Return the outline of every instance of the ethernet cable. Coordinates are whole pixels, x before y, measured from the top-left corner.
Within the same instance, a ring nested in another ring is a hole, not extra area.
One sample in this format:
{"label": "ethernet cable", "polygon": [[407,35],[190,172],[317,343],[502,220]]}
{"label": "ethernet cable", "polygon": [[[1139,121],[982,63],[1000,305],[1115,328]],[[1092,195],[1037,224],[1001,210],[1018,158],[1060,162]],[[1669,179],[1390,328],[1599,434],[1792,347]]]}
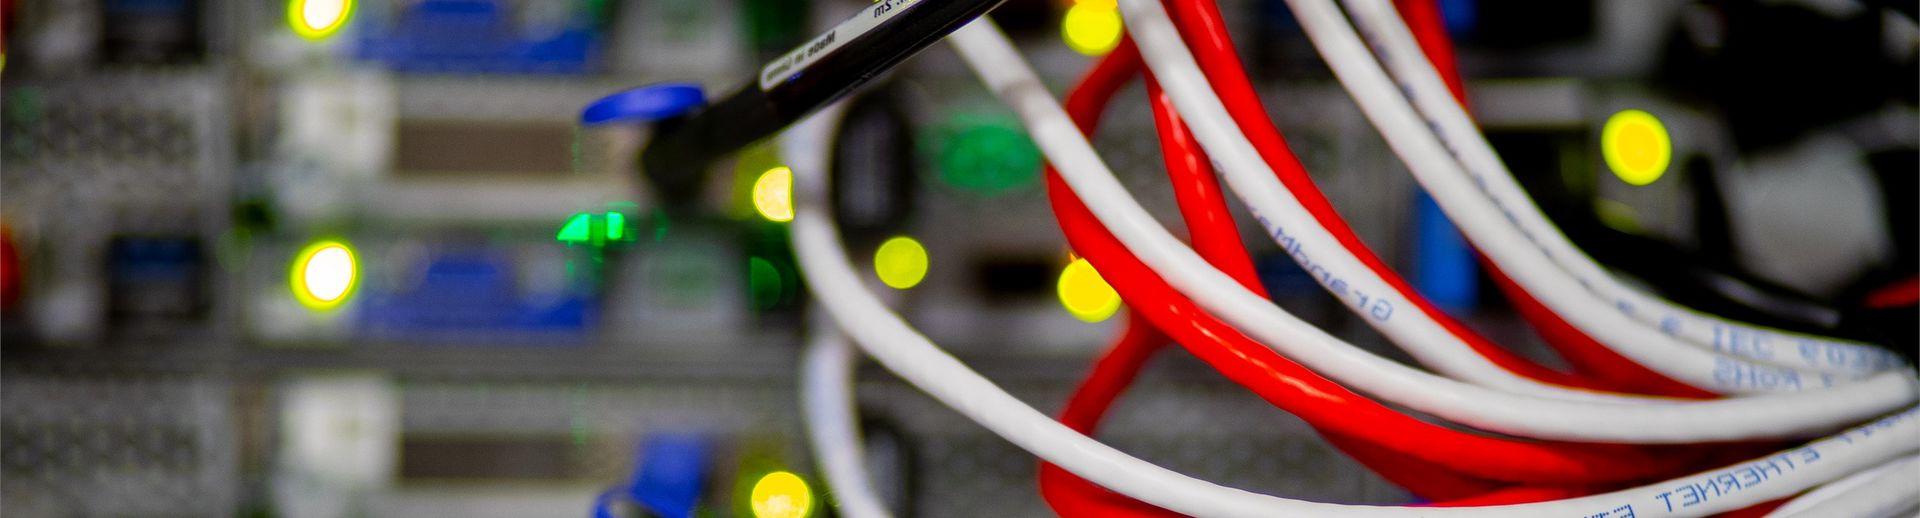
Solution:
{"label": "ethernet cable", "polygon": [[[842,249],[824,209],[824,149],[805,127],[789,132],[782,142],[796,175],[796,216],[790,226],[802,270],[816,290],[812,292],[847,334],[880,363],[958,411],[1019,446],[1096,483],[1169,510],[1199,516],[1268,516],[1276,514],[1306,514],[1339,516],[1426,515],[1529,516],[1544,514],[1589,514],[1632,506],[1638,514],[1693,516],[1732,509],[1795,492],[1913,450],[1917,445],[1901,438],[1915,431],[1919,407],[1886,416],[1871,424],[1748,463],[1622,491],[1546,503],[1468,508],[1391,508],[1314,503],[1260,495],[1192,479],[1119,452],[1051,420],[978,375],[911,328],[862,285]],[[1688,505],[1661,509],[1652,506],[1672,499],[1674,488],[1704,480],[1712,482],[1724,471],[1775,469],[1766,483],[1746,486],[1741,491]],[[985,21],[956,31],[952,38],[962,49],[978,44],[998,45],[1010,53],[1010,45]],[[1793,461],[1792,471],[1778,467]],[[1818,461],[1806,462],[1808,455],[1818,456]]]}
{"label": "ethernet cable", "polygon": [[[1310,222],[1306,222],[1298,227],[1294,233],[1295,235],[1282,240],[1283,246],[1285,246],[1289,241],[1293,241],[1302,236],[1298,235],[1315,234],[1318,229]],[[1422,337],[1451,338],[1443,333],[1419,333],[1414,335],[1416,340],[1420,339]],[[1329,249],[1334,251],[1335,255],[1340,251],[1336,245],[1331,245],[1327,246],[1317,246],[1312,248],[1315,250]],[[1420,323],[1419,318],[1426,315],[1416,313],[1410,313],[1415,321],[1414,323]],[[1312,262],[1314,258],[1308,257],[1309,261],[1314,265],[1319,265],[1323,267],[1328,263],[1325,261]],[[1348,287],[1353,279],[1342,278],[1342,288]],[[1307,218],[1293,218],[1293,220],[1304,220]],[[1358,297],[1350,297],[1349,301]],[[1459,357],[1467,358],[1469,357],[1463,355]],[[1418,353],[1418,349],[1412,349],[1417,353]],[[1421,342],[1412,342],[1416,345]],[[1229,170],[1230,175],[1233,171]],[[1261,215],[1265,216],[1268,214],[1263,214]],[[1305,236],[1308,237],[1315,237],[1313,236]],[[1327,268],[1330,270],[1334,268]],[[1456,341],[1452,343],[1459,343]],[[1457,345],[1455,349],[1459,348]],[[1308,247],[1302,247],[1303,249]],[[1379,290],[1373,290],[1377,292]]]}
{"label": "ethernet cable", "polygon": [[1414,303],[1414,310],[1430,317],[1471,349],[1502,369],[1547,383],[1585,389],[1700,398],[1713,394],[1665,378],[1611,351],[1548,312],[1523,291],[1513,290],[1496,269],[1489,269],[1521,314],[1529,319],[1544,338],[1576,369],[1572,375],[1535,364],[1493,344],[1427,301],[1381,261],[1351,229],[1318,188],[1267,113],[1263,101],[1244,70],[1217,6],[1209,0],[1177,0],[1167,2],[1184,38],[1194,46],[1195,58],[1242,133],[1250,140],[1284,186],[1315,220],[1313,227],[1324,228],[1347,250],[1384,282]]}
{"label": "ethernet cable", "polygon": [[[1584,253],[1540,212],[1471,120],[1441,74],[1425,56],[1408,26],[1386,0],[1342,0],[1355,26],[1375,50],[1367,59],[1378,59],[1391,72],[1395,94],[1412,102],[1425,124],[1415,127],[1394,127],[1393,131],[1413,130],[1433,135],[1461,167],[1453,183],[1473,182],[1479,195],[1460,197],[1462,204],[1492,204],[1508,216],[1502,223],[1509,240],[1516,234],[1542,250],[1564,273],[1611,308],[1691,344],[1757,360],[1773,361],[1835,375],[1883,371],[1904,363],[1890,351],[1869,344],[1765,328],[1695,311],[1625,286]],[[1328,61],[1363,59],[1347,53],[1332,55],[1331,51],[1348,47],[1328,45]],[[1374,79],[1372,75],[1355,75],[1356,79]],[[1313,9],[1333,9],[1328,4]]]}
{"label": "ethernet cable", "polygon": [[[1271,348],[1365,392],[1457,423],[1519,436],[1587,442],[1682,443],[1780,437],[1826,429],[1900,407],[1915,399],[1915,381],[1908,376],[1892,373],[1827,390],[1752,398],[1660,404],[1587,403],[1511,394],[1462,383],[1406,367],[1359,350],[1299,320],[1239,286],[1180,243],[1131,198],[1022,63],[1017,53],[990,47],[961,55],[1028,124],[1028,129],[1079,196],[1095,201],[1091,211],[1142,259],[1175,287]],[[1211,130],[1189,117],[1204,145]],[[1172,77],[1158,76],[1180,102]],[[1140,38],[1152,24],[1135,22],[1134,31]],[[1213,153],[1214,158],[1228,164],[1234,157]],[[1163,36],[1177,39],[1163,21]],[[1141,3],[1127,0],[1122,8]],[[1655,422],[1672,426],[1644,426]]]}
{"label": "ethernet cable", "polygon": [[[1049,178],[1050,194],[1070,242],[1130,301],[1127,330],[1097,364],[1062,413],[1062,421],[1076,430],[1087,431],[1143,362],[1150,342],[1165,339],[1144,329],[1140,320],[1145,315],[1174,330],[1188,350],[1283,409],[1300,415],[1342,449],[1390,479],[1434,500],[1485,492],[1502,481],[1536,483],[1595,483],[1610,480],[1641,480],[1650,474],[1669,474],[1684,465],[1692,452],[1636,453],[1605,445],[1513,445],[1491,437],[1469,436],[1413,420],[1367,401],[1275,355],[1204,315],[1168,288],[1121,248],[1058,183],[1058,178]],[[1187,136],[1166,140],[1169,168],[1196,246],[1211,261],[1228,258],[1235,281],[1259,289],[1212,176]],[[1075,122],[1086,130],[1099,116],[1109,97],[1139,69],[1139,53],[1123,43],[1113,54],[1107,54],[1067,100]],[[1047,463],[1040,467],[1043,496],[1065,514],[1112,514],[1141,509],[1139,504],[1117,498]],[[1174,115],[1162,96],[1156,96],[1156,120],[1165,125]],[[1567,459],[1553,455],[1555,449],[1597,454],[1583,459]],[[1456,464],[1466,464],[1463,473],[1481,476],[1451,476]],[[1133,263],[1130,271],[1109,261]],[[1193,210],[1208,204],[1205,216]]]}
{"label": "ethernet cable", "polygon": [[[1297,414],[1340,449],[1391,481],[1429,500],[1447,500],[1502,491],[1511,484],[1571,483],[1569,479],[1594,481],[1591,476],[1641,478],[1615,464],[1587,461],[1555,474],[1541,461],[1513,460],[1534,469],[1495,471],[1491,479],[1473,476],[1483,459],[1514,456],[1498,439],[1491,448],[1453,446],[1456,431],[1391,419],[1367,418],[1368,412],[1391,413],[1355,396],[1353,403],[1315,405],[1343,389],[1280,358],[1260,348],[1226,327],[1219,332],[1180,333],[1181,323],[1196,327],[1221,325],[1198,312],[1165,312],[1173,304],[1191,306],[1191,301],[1169,302],[1176,295],[1128,254],[1059,183],[1056,172],[1049,170],[1049,193],[1070,243],[1129,301],[1130,315],[1127,332],[1097,363],[1061,414],[1061,422],[1085,433],[1144,362],[1158,334],[1141,331],[1140,317],[1171,323],[1186,348],[1282,409]],[[1218,188],[1191,136],[1182,129],[1163,132],[1162,144],[1170,175],[1196,250],[1254,292],[1261,291]],[[1165,512],[1107,492],[1051,465],[1042,464],[1040,475],[1042,494],[1062,515],[1157,515]],[[1124,42],[1070,92],[1066,104],[1077,126],[1089,133],[1109,98],[1137,67],[1138,55]],[[1148,81],[1156,123],[1165,131],[1180,125],[1169,100]],[[1676,473],[1685,463],[1663,462],[1687,455],[1630,452],[1623,458],[1658,459],[1652,463],[1670,466],[1655,473]],[[1300,370],[1289,377],[1266,378],[1238,374],[1263,364]],[[1542,449],[1618,449],[1591,445],[1536,445]],[[1247,350],[1240,356],[1220,356],[1215,350]],[[1383,436],[1354,430],[1387,430]],[[1649,466],[1645,461],[1633,461],[1625,465]],[[1299,410],[1302,406],[1338,408]]]}
{"label": "ethernet cable", "polygon": [[[1168,302],[1175,294],[1138,264],[1137,259],[1120,259],[1126,253],[1086,212],[1086,208],[1058,184],[1057,173],[1049,170],[1049,194],[1070,244],[1129,300],[1130,316],[1127,332],[1097,363],[1062,414],[1061,421],[1083,432],[1093,425],[1156,345],[1145,341],[1165,338],[1142,330],[1141,317],[1170,327],[1187,349],[1280,408],[1298,414],[1341,449],[1391,480],[1429,498],[1440,499],[1482,493],[1505,485],[1497,479],[1518,481],[1589,480],[1593,476],[1626,478],[1639,471],[1588,459],[1557,473],[1553,461],[1523,460],[1494,439],[1490,448],[1452,446],[1459,432],[1414,422],[1355,396],[1351,403],[1323,404],[1327,395],[1346,391],[1274,355],[1201,314],[1168,310],[1174,303],[1191,307],[1191,301]],[[1262,291],[1216,181],[1191,136],[1182,131],[1166,132],[1162,145],[1176,196],[1196,250],[1250,290]],[[1072,117],[1083,131],[1090,131],[1106,101],[1137,68],[1138,54],[1125,45],[1100,63],[1068,97]],[[1101,492],[1049,465],[1042,465],[1042,494],[1059,509],[1105,508],[1098,514],[1131,511],[1137,506],[1107,503]],[[1180,124],[1169,102],[1148,80],[1156,125],[1168,130]],[[1477,459],[1504,457],[1533,469],[1500,469]],[[1493,480],[1464,474],[1451,464],[1486,466]],[[1566,448],[1591,448],[1584,445],[1529,445],[1542,451]],[[1222,332],[1190,332],[1186,330],[1209,325],[1222,328]],[[1248,352],[1238,356],[1218,354],[1235,349]],[[1626,458],[1656,459],[1660,457],[1628,454]],[[1387,434],[1370,434],[1355,430],[1386,430]],[[1113,260],[1133,263],[1116,268]]]}
{"label": "ethernet cable", "polygon": [[1514,280],[1575,326],[1628,357],[1674,379],[1722,393],[1794,392],[1846,384],[1852,376],[1725,356],[1715,351],[1685,346],[1660,331],[1606,307],[1582,288],[1576,280],[1557,274],[1545,252],[1514,236],[1488,234],[1499,229],[1504,207],[1462,202],[1474,190],[1432,135],[1407,129],[1422,124],[1404,100],[1396,95],[1380,69],[1328,0],[1289,0],[1297,16],[1338,77],[1360,103],[1363,112],[1387,138],[1389,146],[1395,150],[1456,224]]}
{"label": "ethernet cable", "polygon": [[[1212,262],[1223,252],[1247,261],[1223,204],[1216,203],[1219,193],[1210,171],[1200,171],[1206,161],[1183,129],[1170,130],[1179,124],[1164,96],[1156,92],[1150,79],[1148,86],[1176,194],[1198,250]],[[1307,420],[1340,448],[1393,481],[1430,500],[1449,500],[1449,504],[1476,505],[1525,502],[1582,495],[1592,491],[1564,487],[1462,488],[1460,480],[1450,482],[1449,469],[1406,457],[1383,460],[1380,453],[1393,454],[1324,427],[1325,419]],[[1138,342],[1139,314],[1132,314],[1125,336],[1099,361],[1061,415],[1062,422],[1083,432],[1093,423],[1145,359]],[[1108,492],[1051,465],[1043,463],[1040,474],[1042,492],[1051,506],[1065,516],[1165,516],[1167,512]],[[1108,99],[1137,71],[1139,56],[1125,40],[1114,52],[1101,59],[1066,99],[1067,109],[1084,134],[1099,118]],[[1110,243],[1114,238],[1093,226],[1094,230],[1077,229],[1071,220],[1092,221],[1084,206],[1064,196],[1053,196],[1063,228],[1082,256],[1091,260],[1128,300],[1133,312],[1158,306],[1160,302],[1145,303],[1128,285],[1129,275],[1119,275],[1095,248],[1085,246],[1083,234],[1098,234]],[[1223,267],[1237,280],[1252,287],[1250,269]],[[1199,185],[1213,196],[1216,202],[1195,201],[1189,192]],[[1410,443],[1438,446],[1427,440],[1409,437]],[[1056,177],[1049,182],[1055,193],[1063,192]],[[1552,483],[1552,479],[1530,479],[1533,484]],[[1115,243],[1110,246],[1122,256],[1126,252]],[[1063,198],[1075,207],[1060,207]],[[1203,358],[1210,358],[1204,350],[1194,351]],[[1460,494],[1480,496],[1454,500]],[[1439,493],[1446,486],[1456,493]],[[1196,212],[1216,212],[1196,217]],[[1229,330],[1219,335],[1238,335]],[[1214,246],[1205,243],[1210,235]]]}
{"label": "ethernet cable", "polygon": [[[1166,338],[1140,315],[1129,310],[1124,330],[1108,349],[1098,358],[1082,383],[1076,388],[1059,414],[1058,422],[1074,431],[1091,436],[1098,427],[1103,415],[1132,382],[1155,352],[1161,349]],[[1044,460],[1038,470],[1039,490],[1045,501],[1061,516],[1110,516],[1149,515],[1164,511],[1112,493]]]}
{"label": "ethernet cable", "polygon": [[[1396,464],[1407,464],[1429,472],[1445,469],[1489,481],[1595,484],[1640,479],[1682,469],[1692,460],[1687,451],[1641,451],[1608,445],[1559,445],[1516,442],[1460,432],[1417,420],[1368,400],[1279,355],[1216,320],[1173,289],[1126,250],[1098,221],[1050,168],[1046,175],[1055,214],[1072,248],[1089,260],[1126,300],[1133,311],[1151,321],[1197,357],[1277,407],[1294,414],[1338,441],[1368,445],[1375,453],[1349,451],[1369,458],[1367,463],[1398,482]],[[1117,48],[1113,61],[1103,61],[1066,100],[1076,125],[1089,128],[1125,76],[1112,73],[1110,64],[1127,60],[1132,47]],[[1230,274],[1241,286],[1257,289],[1250,272]],[[1237,245],[1233,232],[1222,231],[1214,241]],[[1204,218],[1193,218],[1196,236],[1206,236]],[[1243,250],[1205,253],[1211,261],[1214,255],[1245,255]],[[1176,192],[1193,187],[1176,180]],[[1201,250],[1217,248],[1195,241]],[[1191,154],[1171,150],[1170,157]]]}
{"label": "ethernet cable", "polygon": [[[1873,468],[1861,471],[1813,489],[1791,499],[1767,514],[1768,518],[1802,516],[1810,517],[1833,516],[1911,516],[1920,504],[1920,477],[1920,456],[1906,456]],[[1901,511],[1909,511],[1903,514],[1895,514]]]}
{"label": "ethernet cable", "polygon": [[[888,3],[891,4],[891,2]],[[1031,411],[1031,409],[1028,410]]]}
{"label": "ethernet cable", "polygon": [[[1316,266],[1326,273],[1321,281],[1332,290],[1335,281],[1355,295],[1343,297],[1351,305],[1404,305],[1395,294],[1378,287],[1378,279],[1366,275],[1317,227],[1272,176],[1248,141],[1231,126],[1231,120],[1177,35],[1162,6],[1150,0],[1127,0],[1119,2],[1148,64],[1174,96],[1212,157],[1221,162],[1226,178],[1279,243],[1299,257],[1311,273]],[[1724,393],[1797,392],[1842,385],[1848,380],[1790,368],[1759,364],[1698,349],[1663,347],[1664,336],[1612,311],[1564,312],[1560,314],[1630,358],[1678,381]],[[1414,312],[1396,322],[1392,313],[1370,312],[1386,331],[1415,326],[1438,327]],[[1529,291],[1551,302],[1578,295],[1577,286],[1529,286]],[[1376,120],[1376,125],[1410,124],[1406,113],[1377,109],[1368,111],[1369,117],[1399,116],[1390,120]],[[1429,334],[1404,330],[1388,334],[1398,341],[1439,337],[1437,330]],[[1490,254],[1498,254],[1519,243],[1504,242],[1482,245]],[[1413,164],[1416,171],[1446,166],[1439,158]],[[1389,139],[1390,146],[1434,145],[1430,142]],[[1498,217],[1484,210],[1454,217]],[[1314,27],[1307,19],[1318,13],[1302,12],[1303,25]],[[1307,252],[1321,250],[1331,252],[1322,257],[1309,256]],[[1357,67],[1335,66],[1336,72]]]}
{"label": "ethernet cable", "polygon": [[[1469,434],[1414,420],[1351,393],[1245,339],[1209,318],[1202,323],[1204,316],[1187,301],[1185,310],[1146,304],[1135,296],[1132,279],[1118,276],[1104,258],[1111,254],[1096,247],[1123,252],[1116,242],[1090,245],[1075,237],[1075,246],[1087,254],[1129,298],[1136,298],[1135,310],[1154,311],[1160,325],[1175,329],[1193,352],[1278,406],[1303,417],[1350,442],[1369,442],[1380,452],[1371,457],[1397,454],[1417,472],[1436,466],[1465,465],[1457,469],[1473,477],[1511,482],[1540,481],[1586,484],[1641,480],[1686,466],[1697,457],[1684,452],[1642,453],[1616,446],[1535,444]],[[1068,223],[1069,236],[1090,235],[1099,228],[1089,215],[1078,218],[1092,231],[1081,231]],[[1163,293],[1173,293],[1156,279],[1152,279]],[[1224,235],[1215,241],[1232,241]],[[1209,346],[1208,339],[1222,342]],[[1142,274],[1142,283],[1152,275]]]}
{"label": "ethernet cable", "polygon": [[854,407],[853,367],[857,358],[854,350],[824,321],[813,329],[803,356],[800,371],[801,402],[808,439],[840,515],[852,518],[891,518],[891,514],[874,490],[871,477],[865,468],[863,448]]}

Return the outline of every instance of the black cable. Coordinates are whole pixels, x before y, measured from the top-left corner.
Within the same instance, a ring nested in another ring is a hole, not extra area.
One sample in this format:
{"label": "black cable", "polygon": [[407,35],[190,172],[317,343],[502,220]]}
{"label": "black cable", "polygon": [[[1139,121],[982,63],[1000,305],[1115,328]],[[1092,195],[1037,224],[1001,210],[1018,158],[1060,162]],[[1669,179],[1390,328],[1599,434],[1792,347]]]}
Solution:
{"label": "black cable", "polygon": [[765,66],[759,75],[709,107],[681,119],[661,124],[650,144],[641,152],[640,166],[659,192],[659,199],[673,205],[694,199],[707,166],[715,160],[774,133],[861,86],[1001,3],[1005,0],[883,0]]}

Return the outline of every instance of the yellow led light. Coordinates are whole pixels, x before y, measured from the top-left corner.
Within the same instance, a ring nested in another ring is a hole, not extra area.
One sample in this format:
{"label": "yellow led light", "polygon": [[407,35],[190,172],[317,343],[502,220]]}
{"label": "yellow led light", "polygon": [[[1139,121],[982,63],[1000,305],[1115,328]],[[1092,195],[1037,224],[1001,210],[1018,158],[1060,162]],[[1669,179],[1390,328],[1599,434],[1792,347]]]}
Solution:
{"label": "yellow led light", "polygon": [[790,222],[794,215],[792,197],[792,171],[786,167],[776,167],[764,171],[756,180],[752,188],[752,201],[756,211],[765,219],[775,222]]}
{"label": "yellow led light", "polygon": [[309,40],[320,40],[331,36],[344,26],[350,17],[354,6],[354,0],[289,0],[287,7],[287,21],[296,35]]}
{"label": "yellow led light", "polygon": [[1086,1],[1077,3],[1068,9],[1062,20],[1062,36],[1068,46],[1077,52],[1090,56],[1102,56],[1115,48],[1121,39],[1123,24],[1121,16],[1112,2]]}
{"label": "yellow led light", "polygon": [[1605,123],[1601,137],[1602,153],[1606,163],[1616,176],[1630,185],[1643,186],[1658,180],[1666,171],[1670,163],[1672,150],[1669,134],[1662,123],[1653,115],[1645,111],[1629,109],[1613,114]]}
{"label": "yellow led light", "polygon": [[775,471],[762,477],[754,484],[750,497],[751,510],[756,518],[805,518],[811,513],[813,496],[810,488],[804,479],[792,473],[784,471]]}
{"label": "yellow led light", "polygon": [[1086,259],[1074,259],[1061,273],[1056,286],[1057,294],[1063,306],[1075,317],[1086,322],[1100,322],[1112,316],[1121,307],[1121,298],[1103,279],[1095,268]]}
{"label": "yellow led light", "polygon": [[929,256],[922,244],[910,237],[901,236],[888,239],[875,251],[874,266],[876,274],[885,285],[896,289],[909,289],[920,283],[925,277],[929,268]]}
{"label": "yellow led light", "polygon": [[306,307],[316,310],[327,310],[338,306],[349,298],[357,284],[357,259],[350,247],[340,241],[322,240],[309,245],[298,254],[292,264],[289,273],[289,283],[294,296]]}

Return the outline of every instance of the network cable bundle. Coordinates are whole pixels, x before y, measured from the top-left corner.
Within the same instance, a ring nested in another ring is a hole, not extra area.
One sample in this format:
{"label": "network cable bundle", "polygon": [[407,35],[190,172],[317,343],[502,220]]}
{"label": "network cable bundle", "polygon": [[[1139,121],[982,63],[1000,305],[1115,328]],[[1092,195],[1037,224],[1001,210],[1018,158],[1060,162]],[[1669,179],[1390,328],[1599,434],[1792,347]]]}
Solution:
{"label": "network cable bundle", "polygon": [[[122,103],[111,93],[148,80],[175,86],[184,119],[262,110],[195,90],[277,81],[278,123],[237,124],[243,153],[180,164],[182,193],[228,185],[172,219],[117,200],[113,237],[89,246],[53,240],[63,223],[40,197],[5,213],[6,417],[7,498],[23,515],[122,514],[148,505],[182,514],[543,515],[542,498],[599,516],[881,517],[1053,513],[1063,516],[1920,516],[1919,277],[1915,277],[1915,61],[1920,41],[1913,5],[1864,1],[1791,7],[1841,22],[1803,26],[1777,2],[1613,2],[1568,9],[1632,25],[1642,11],[1674,12],[1680,29],[1658,45],[1660,87],[1689,99],[1638,109],[1625,100],[1572,144],[1526,132],[1566,121],[1501,110],[1513,96],[1545,106],[1577,105],[1590,90],[1542,81],[1468,81],[1460,71],[1526,67],[1455,52],[1456,37],[1499,39],[1449,26],[1474,17],[1518,47],[1564,30],[1549,3],[1442,0],[875,0],[812,10],[803,2],[570,2],[293,0],[282,14],[296,36],[248,53],[246,80],[200,80],[177,62],[224,48],[216,20],[245,8],[109,5],[97,58],[148,63],[96,92],[59,60],[60,36],[31,28],[5,48],[27,48],[26,72],[6,71],[7,196],[80,197],[49,177],[80,163],[114,175],[113,159],[86,162],[40,150],[73,106]],[[1250,395],[1238,409],[1289,415],[1336,461],[1274,461],[1284,480],[1313,480],[1351,465],[1392,492],[1363,502],[1194,475],[1191,460],[1112,435],[1122,414],[1212,457],[1280,457],[1222,439],[1255,421],[1179,398],[1187,375],[1205,392]],[[92,471],[60,464],[63,431],[113,430],[51,409],[95,405],[164,393],[198,409],[183,423],[149,413],[202,456]],[[184,466],[196,481],[261,478],[196,504],[63,502]],[[1852,240],[1845,224],[1748,217],[1796,189],[1822,192],[1829,211],[1885,220],[1886,234]],[[990,298],[961,304],[929,274],[945,239],[988,250],[971,277]],[[1045,503],[1022,509],[929,473],[958,463]],[[1064,328],[1015,294],[1029,283],[1058,298],[1074,318],[1113,326]],[[1060,6],[1068,54],[1034,45],[1029,20]],[[69,260],[103,250],[109,277],[96,297]],[[730,8],[743,11],[741,45],[695,26]],[[89,383],[158,368],[131,389],[63,390],[101,364]],[[1418,232],[1380,238],[1378,212],[1410,213]],[[1593,139],[1611,178],[1569,174]],[[496,483],[507,480],[592,481],[587,494]],[[1504,298],[1510,319],[1491,322],[1470,307],[1475,297]],[[924,105],[971,96],[965,116],[939,119]],[[142,343],[231,340],[232,347],[169,351]],[[1112,127],[1141,125],[1156,142],[1114,141]],[[1833,78],[1742,76],[1771,65]],[[1009,250],[1062,248],[1061,256],[1020,263]],[[1002,357],[1025,346],[1075,350],[1088,353]],[[971,451],[1009,445],[1018,450],[999,465]],[[178,122],[194,135],[222,135],[218,122]],[[1596,45],[1585,62],[1604,64],[1619,46]],[[939,231],[906,235],[915,220],[940,220]],[[989,199],[969,213],[941,197]],[[1032,390],[1065,371],[1065,391]],[[1781,127],[1842,127],[1813,137]],[[1149,364],[1189,356],[1169,374]]]}
{"label": "network cable bundle", "polygon": [[[1914,429],[1916,380],[1906,361],[1886,347],[1735,321],[1653,297],[1615,279],[1544,217],[1476,128],[1466,108],[1451,53],[1428,2],[1297,0],[1286,2],[1315,47],[1390,146],[1476,248],[1533,325],[1579,369],[1574,374],[1544,368],[1483,339],[1414,292],[1346,227],[1272,124],[1211,1],[1120,0],[1129,36],[1059,102],[991,20],[968,20],[995,2],[919,3],[883,1],[766,67],[757,81],[668,128],[645,152],[643,165],[683,168],[785,126],[780,145],[793,172],[793,244],[807,281],[833,326],[815,326],[802,376],[810,438],[843,513],[860,516],[888,516],[861,464],[860,438],[849,408],[849,341],[886,368],[1047,463],[1039,482],[1050,506],[1063,515],[1510,515],[1515,516],[1900,515],[1920,505],[1920,433]],[[834,128],[845,115],[841,106],[820,108],[941,35],[1021,121],[1047,157],[1049,198],[1075,252],[1087,258],[1129,303],[1129,324],[1056,419],[997,388],[919,332],[860,280],[828,206]],[[1332,444],[1431,503],[1410,507],[1349,506],[1258,494],[1188,477],[1107,446],[1089,435],[1152,351],[1170,340],[1274,405],[1306,420]],[[1410,367],[1355,348],[1277,307],[1264,296],[1221,190],[1221,179],[1270,236],[1336,298],[1429,370]],[[1184,242],[1150,215],[1114,176],[1087,138],[1119,86],[1144,72],[1168,172],[1192,241]]]}

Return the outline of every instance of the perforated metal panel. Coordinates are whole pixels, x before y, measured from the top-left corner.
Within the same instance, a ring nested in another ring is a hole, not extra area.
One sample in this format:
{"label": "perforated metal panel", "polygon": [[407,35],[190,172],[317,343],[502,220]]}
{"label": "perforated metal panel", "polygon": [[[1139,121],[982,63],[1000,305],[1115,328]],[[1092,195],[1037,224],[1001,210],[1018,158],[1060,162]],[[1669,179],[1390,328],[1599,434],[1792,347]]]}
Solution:
{"label": "perforated metal panel", "polygon": [[10,516],[130,515],[165,516],[207,516],[229,514],[237,509],[239,443],[236,439],[232,395],[227,384],[217,379],[194,376],[121,375],[62,375],[10,372],[0,382],[0,411],[7,418],[0,425],[0,465],[4,470],[0,490]]}

